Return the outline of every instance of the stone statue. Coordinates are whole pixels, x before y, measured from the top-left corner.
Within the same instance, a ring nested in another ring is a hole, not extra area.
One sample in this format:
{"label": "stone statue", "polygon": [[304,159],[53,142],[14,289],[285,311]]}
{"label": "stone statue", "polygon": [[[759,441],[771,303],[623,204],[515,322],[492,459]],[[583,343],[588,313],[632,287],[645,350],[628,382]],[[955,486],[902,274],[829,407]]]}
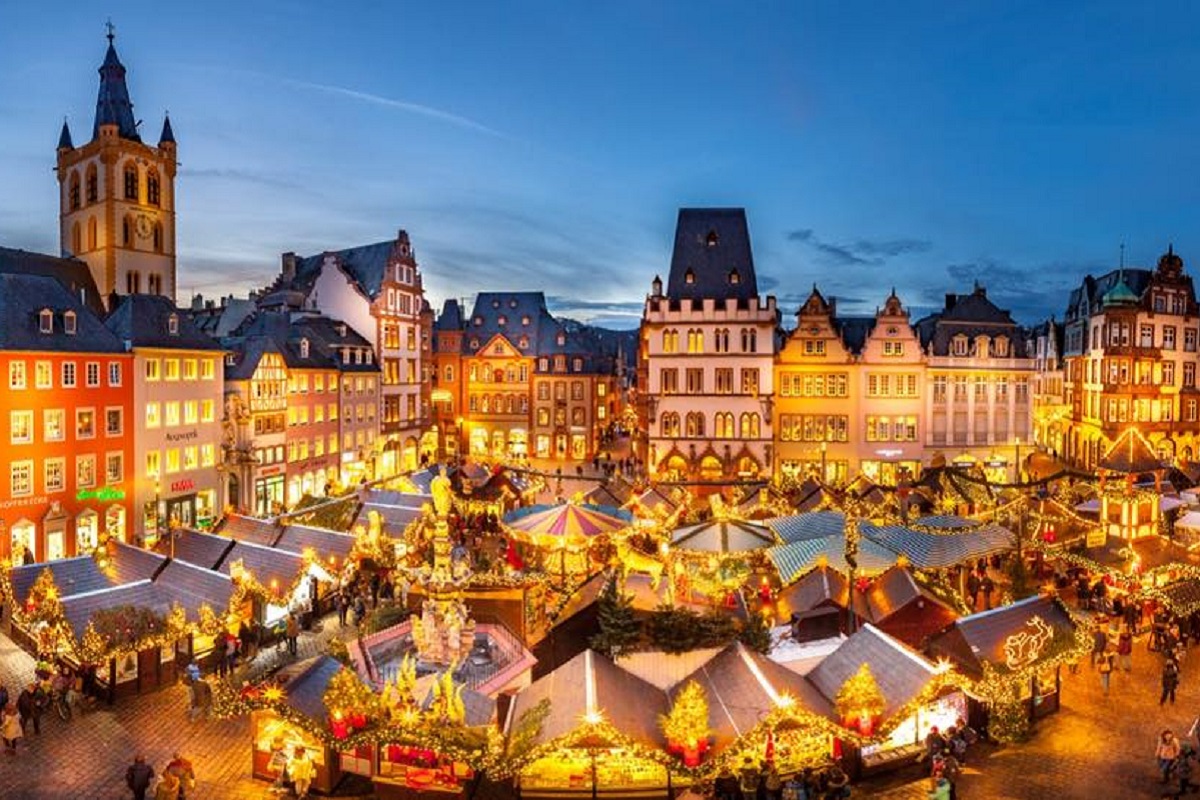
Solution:
{"label": "stone statue", "polygon": [[436,515],[441,518],[447,517],[451,511],[453,498],[450,480],[445,474],[444,468],[439,468],[438,474],[431,480],[430,489]]}

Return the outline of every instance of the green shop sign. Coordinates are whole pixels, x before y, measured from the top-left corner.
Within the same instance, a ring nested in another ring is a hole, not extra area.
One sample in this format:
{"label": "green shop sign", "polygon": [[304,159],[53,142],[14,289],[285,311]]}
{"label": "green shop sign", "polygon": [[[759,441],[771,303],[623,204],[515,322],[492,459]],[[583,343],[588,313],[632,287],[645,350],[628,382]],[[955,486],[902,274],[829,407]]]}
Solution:
{"label": "green shop sign", "polygon": [[82,490],[77,493],[76,497],[77,501],[95,500],[104,501],[113,501],[125,499],[125,491],[110,487],[106,487],[98,490]]}

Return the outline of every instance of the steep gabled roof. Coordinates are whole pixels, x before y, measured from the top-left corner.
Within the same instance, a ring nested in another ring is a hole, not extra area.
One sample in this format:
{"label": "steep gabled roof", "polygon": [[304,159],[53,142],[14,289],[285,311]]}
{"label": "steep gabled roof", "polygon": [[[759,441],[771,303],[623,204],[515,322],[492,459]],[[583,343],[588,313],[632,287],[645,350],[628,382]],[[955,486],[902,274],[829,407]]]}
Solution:
{"label": "steep gabled roof", "polygon": [[67,257],[59,257],[12,248],[0,247],[0,273],[14,273],[43,276],[54,278],[74,297],[82,300],[82,304],[98,315],[103,316],[104,312],[103,302],[88,265],[81,260]]}
{"label": "steep gabled roof", "polygon": [[856,673],[864,663],[869,667],[886,701],[884,719],[888,718],[922,691],[935,674],[933,665],[899,641],[869,624],[865,624],[810,672],[807,677],[826,699],[832,702],[846,681]]}
{"label": "steep gabled roof", "polygon": [[715,299],[734,298],[744,301],[759,296],[745,211],[741,208],[681,208],[679,212],[666,294],[668,298]]}
{"label": "steep gabled roof", "polygon": [[1054,654],[1051,645],[1055,638],[1064,639],[1074,636],[1076,625],[1058,600],[1047,596],[1036,596],[1007,605],[960,618],[929,642],[929,653],[948,657],[966,674],[978,677],[982,674],[984,664],[1005,667],[1011,662],[1019,667],[1029,666],[1038,659]]}
{"label": "steep gabled roof", "polygon": [[[121,353],[124,349],[122,342],[107,329],[96,314],[84,305],[55,278],[32,274],[0,273],[0,350],[22,350],[48,352],[88,352]],[[40,312],[48,308],[53,314],[52,333],[40,333]],[[65,321],[68,315],[75,315],[75,334],[66,333]]]}
{"label": "steep gabled roof", "polygon": [[[180,349],[185,350],[221,350],[220,344],[200,330],[190,317],[182,311],[168,298],[156,295],[136,294],[121,297],[116,307],[105,321],[105,326],[119,338],[135,347]],[[177,334],[170,333],[169,320],[173,314],[176,320]]]}
{"label": "steep gabled roof", "polygon": [[298,258],[296,265],[296,281],[294,287],[306,291],[314,283],[324,264],[326,256],[332,256],[336,262],[367,297],[373,299],[379,295],[389,261],[397,244],[397,240],[388,240],[380,242],[334,251],[329,251],[307,257]]}
{"label": "steep gabled roof", "polygon": [[1134,426],[1129,426],[1117,439],[1100,460],[1099,468],[1124,474],[1136,474],[1163,470],[1163,463],[1147,440]]}

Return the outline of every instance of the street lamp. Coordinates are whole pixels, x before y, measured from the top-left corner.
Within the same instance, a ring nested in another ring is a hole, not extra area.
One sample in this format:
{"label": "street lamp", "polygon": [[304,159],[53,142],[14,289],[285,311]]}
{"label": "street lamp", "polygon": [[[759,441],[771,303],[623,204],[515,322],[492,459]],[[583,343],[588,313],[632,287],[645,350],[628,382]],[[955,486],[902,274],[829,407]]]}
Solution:
{"label": "street lamp", "polygon": [[1020,450],[1021,440],[1018,435],[1015,439],[1016,481],[1018,483],[1022,482],[1022,473],[1020,455]]}
{"label": "street lamp", "polygon": [[827,475],[826,459],[827,453],[827,442],[823,440],[820,445],[821,459],[821,476],[820,481],[823,485],[828,482]]}

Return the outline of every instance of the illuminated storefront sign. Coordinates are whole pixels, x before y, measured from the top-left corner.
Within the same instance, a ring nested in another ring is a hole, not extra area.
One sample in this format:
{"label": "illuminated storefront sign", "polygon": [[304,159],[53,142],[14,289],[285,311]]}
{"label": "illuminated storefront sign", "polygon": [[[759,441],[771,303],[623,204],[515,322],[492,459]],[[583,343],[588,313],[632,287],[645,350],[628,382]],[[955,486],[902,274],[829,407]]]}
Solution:
{"label": "illuminated storefront sign", "polygon": [[191,479],[184,479],[182,480],[176,481],[170,484],[170,491],[175,492],[189,491],[195,488],[195,482]]}
{"label": "illuminated storefront sign", "polygon": [[113,501],[125,499],[125,491],[111,487],[105,487],[97,490],[80,490],[76,496],[77,501],[95,500],[104,501]]}

